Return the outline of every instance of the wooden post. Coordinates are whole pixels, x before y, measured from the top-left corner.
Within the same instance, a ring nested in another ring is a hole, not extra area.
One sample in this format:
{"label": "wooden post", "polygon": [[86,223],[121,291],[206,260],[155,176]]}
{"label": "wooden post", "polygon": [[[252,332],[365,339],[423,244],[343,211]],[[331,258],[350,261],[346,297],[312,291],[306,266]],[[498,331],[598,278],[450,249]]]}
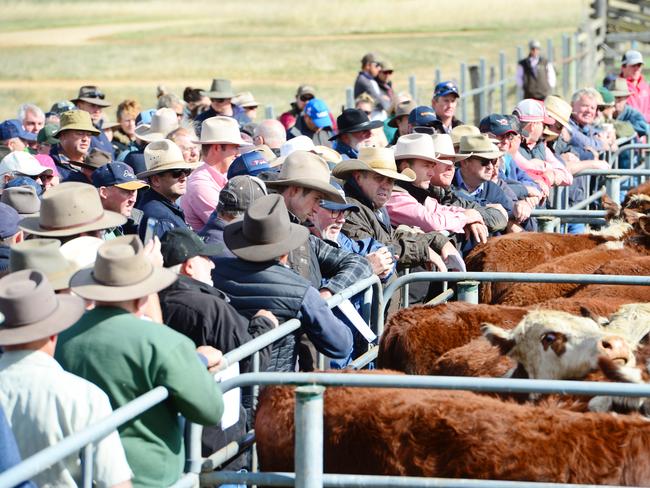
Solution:
{"label": "wooden post", "polygon": [[[481,107],[481,95],[477,93],[472,96],[473,104],[473,125],[478,126],[480,121]],[[477,89],[480,85],[480,71],[478,65],[470,65],[469,68],[470,86],[472,90]]]}

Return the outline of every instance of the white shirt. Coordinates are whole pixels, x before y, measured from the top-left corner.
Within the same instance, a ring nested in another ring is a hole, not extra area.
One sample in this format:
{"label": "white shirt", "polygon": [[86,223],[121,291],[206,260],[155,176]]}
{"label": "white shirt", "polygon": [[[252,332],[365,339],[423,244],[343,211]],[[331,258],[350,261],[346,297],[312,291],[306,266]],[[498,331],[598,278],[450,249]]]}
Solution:
{"label": "white shirt", "polygon": [[[105,393],[92,383],[64,371],[54,358],[40,351],[21,350],[5,352],[0,359],[0,402],[15,436],[23,460],[73,434],[86,428],[109,416],[112,412],[109,400]],[[131,473],[117,431],[113,431],[95,446],[94,467],[93,477],[98,487],[108,487],[131,479]],[[81,484],[81,463],[78,455],[71,455],[42,472],[32,479],[40,488],[55,487],[74,487]]]}

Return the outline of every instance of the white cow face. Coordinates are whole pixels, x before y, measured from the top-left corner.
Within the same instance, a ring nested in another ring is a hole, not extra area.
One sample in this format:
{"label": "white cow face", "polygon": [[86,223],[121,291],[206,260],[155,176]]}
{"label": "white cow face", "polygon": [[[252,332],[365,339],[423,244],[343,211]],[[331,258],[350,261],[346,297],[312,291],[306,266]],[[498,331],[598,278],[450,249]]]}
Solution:
{"label": "white cow face", "polygon": [[483,324],[481,328],[484,336],[504,354],[518,362],[527,371],[529,378],[540,379],[580,379],[598,367],[598,357],[604,355],[619,364],[634,365],[634,357],[627,342],[623,337],[609,333],[590,318],[579,317],[564,312],[554,311],[530,311],[514,329],[506,330],[491,324]]}

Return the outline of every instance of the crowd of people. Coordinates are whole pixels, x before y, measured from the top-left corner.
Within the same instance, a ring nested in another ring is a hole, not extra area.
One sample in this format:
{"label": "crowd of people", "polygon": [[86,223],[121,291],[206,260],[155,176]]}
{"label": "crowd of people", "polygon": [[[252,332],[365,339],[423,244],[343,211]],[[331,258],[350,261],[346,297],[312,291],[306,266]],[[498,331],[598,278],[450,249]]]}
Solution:
{"label": "crowd of people", "polygon": [[[517,80],[526,95],[509,114],[489,114],[476,126],[457,119],[458,88],[452,80],[435,85],[429,105],[421,105],[392,86],[393,64],[375,53],[364,54],[354,86],[355,106],[335,115],[313,86],[299,85],[290,109],[275,120],[258,120],[257,101],[251,92],[235,93],[229,80],[214,79],[208,91],[188,86],[180,97],[159,86],[157,108],[143,109],[135,99],[113,104],[97,86],[82,86],[74,99],[54,103],[47,113],[33,103],[20,106],[16,118],[0,123],[0,283],[0,347],[0,471],[89,426],[158,385],[168,388],[169,398],[96,443],[93,474],[97,486],[169,486],[181,476],[184,461],[182,426],[177,417],[204,425],[203,452],[208,455],[251,426],[253,410],[252,392],[244,389],[234,424],[220,424],[225,402],[211,374],[221,369],[222,355],[296,317],[301,328],[259,352],[262,371],[311,371],[318,366],[318,352],[328,357],[330,367],[341,368],[367,350],[374,339],[354,324],[361,297],[350,298],[350,307],[329,309],[327,299],[372,274],[388,284],[407,269],[464,270],[463,256],[495,235],[536,230],[533,209],[548,207],[554,187],[568,186],[570,203],[583,199],[589,191],[587,178],[575,175],[585,169],[610,167],[603,154],[617,149],[617,139],[646,139],[650,117],[650,90],[642,75],[643,57],[636,50],[624,53],[619,74],[606,78],[604,86],[580,88],[568,101],[553,94],[556,75],[551,63],[541,56],[539,43],[531,40],[529,56],[517,65]],[[47,468],[32,480],[39,486],[76,486],[82,476],[80,459],[73,455]],[[411,300],[424,301],[436,290],[413,287]],[[249,460],[241,456],[229,468],[246,468]],[[251,371],[251,360],[239,363],[239,372]]]}

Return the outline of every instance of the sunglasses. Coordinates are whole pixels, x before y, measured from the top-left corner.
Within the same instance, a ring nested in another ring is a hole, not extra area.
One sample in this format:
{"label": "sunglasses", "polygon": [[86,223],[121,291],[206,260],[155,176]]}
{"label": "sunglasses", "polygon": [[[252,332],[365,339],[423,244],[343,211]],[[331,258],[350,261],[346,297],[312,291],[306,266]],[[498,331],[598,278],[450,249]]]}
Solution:
{"label": "sunglasses", "polygon": [[383,70],[381,71],[385,74],[389,74],[387,75],[393,74],[393,70]]}
{"label": "sunglasses", "polygon": [[315,97],[312,95],[303,95],[299,97],[300,100],[304,102],[307,102],[313,99]]}
{"label": "sunglasses", "polygon": [[495,165],[497,164],[498,160],[499,159],[479,159],[481,166],[486,167],[490,165],[490,164]]}
{"label": "sunglasses", "polygon": [[172,170],[165,172],[170,175],[175,179],[179,179],[183,176],[187,177],[191,174],[192,170],[186,169],[174,169],[176,170]]}
{"label": "sunglasses", "polygon": [[336,220],[337,219],[341,216],[343,216],[346,220],[349,215],[351,211],[348,209],[346,210],[329,210],[330,216],[331,218]]}
{"label": "sunglasses", "polygon": [[211,98],[211,101],[217,103],[223,103],[228,102],[232,99],[228,98]]}
{"label": "sunglasses", "polygon": [[105,94],[102,92],[98,90],[92,90],[94,91],[89,91],[84,93],[83,96],[89,98],[98,98],[103,100],[105,98]]}

